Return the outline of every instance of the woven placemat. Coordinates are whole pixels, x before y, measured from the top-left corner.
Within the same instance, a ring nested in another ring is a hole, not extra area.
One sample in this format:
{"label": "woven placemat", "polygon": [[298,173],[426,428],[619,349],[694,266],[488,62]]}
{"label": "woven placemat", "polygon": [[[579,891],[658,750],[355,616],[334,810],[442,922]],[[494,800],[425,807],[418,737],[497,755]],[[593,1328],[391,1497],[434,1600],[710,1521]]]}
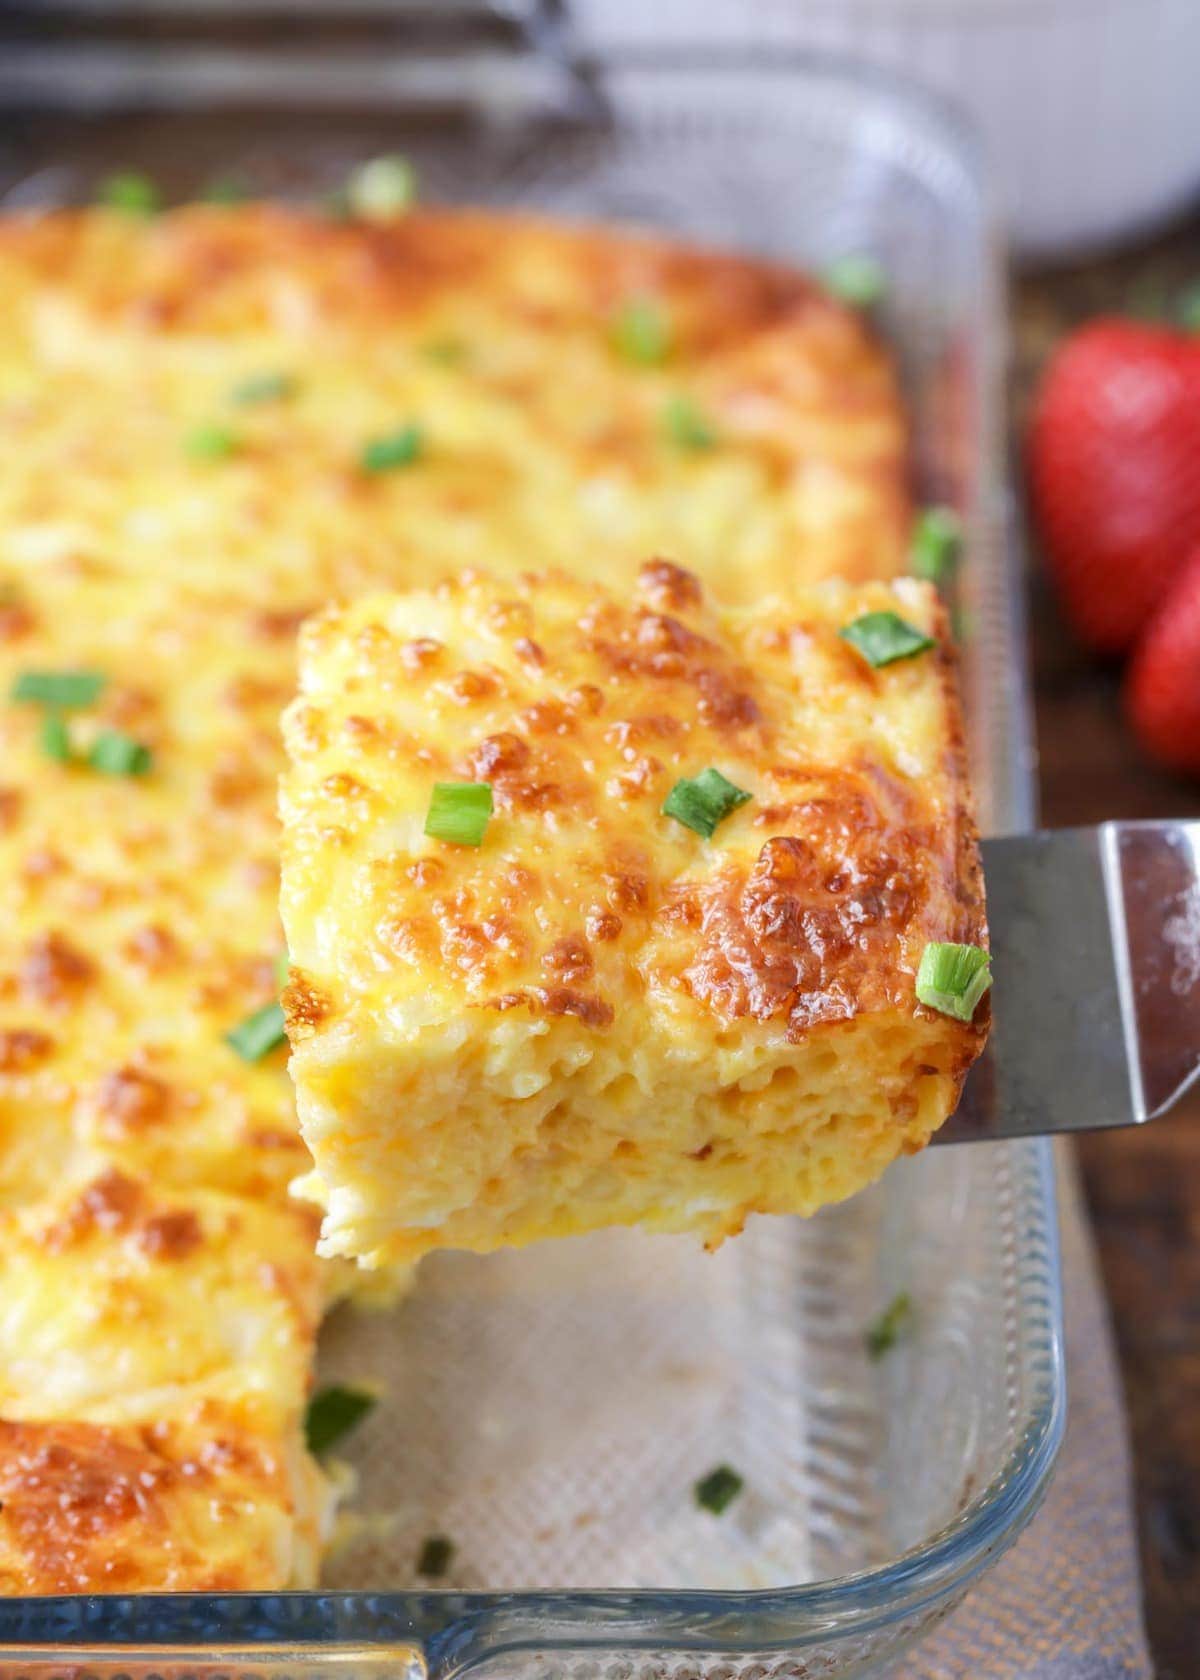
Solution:
{"label": "woven placemat", "polygon": [[1058,1468],[1044,1506],[1012,1551],[995,1567],[934,1636],[920,1645],[900,1668],[906,1680],[1108,1680],[1150,1680],[1153,1673],[1142,1624],[1140,1583],[1132,1507],[1127,1429],[1109,1318],[1069,1144],[1058,1148],[1069,1400],[1068,1426]]}

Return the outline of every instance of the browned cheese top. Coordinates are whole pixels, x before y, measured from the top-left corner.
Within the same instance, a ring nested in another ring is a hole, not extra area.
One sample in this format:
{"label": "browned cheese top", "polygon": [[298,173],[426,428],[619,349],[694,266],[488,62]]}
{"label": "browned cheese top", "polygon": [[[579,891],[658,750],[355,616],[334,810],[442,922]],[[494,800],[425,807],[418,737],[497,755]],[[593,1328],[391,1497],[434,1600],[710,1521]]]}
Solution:
{"label": "browned cheese top", "polygon": [[[664,560],[643,565],[634,591],[611,594],[558,577],[526,578],[516,586],[469,574],[421,595],[367,598],[318,616],[303,632],[301,694],[284,723],[293,766],[285,780],[284,910],[298,972],[287,997],[294,1038],[329,1026],[351,1005],[386,1012],[403,1028],[461,1006],[574,1017],[599,1032],[621,1019],[630,1032],[647,1009],[715,1038],[747,1023],[795,1040],[815,1027],[881,1008],[915,1009],[914,974],[927,940],[984,941],[980,880],[946,626],[931,590],[918,583],[817,586],[781,603],[722,613],[706,605],[696,578]],[[478,849],[428,838],[421,832],[435,782],[488,782],[495,810]],[[891,609],[938,639],[933,651],[875,670],[837,633],[857,615]],[[752,797],[705,838],[661,811],[674,783],[711,767]]]}

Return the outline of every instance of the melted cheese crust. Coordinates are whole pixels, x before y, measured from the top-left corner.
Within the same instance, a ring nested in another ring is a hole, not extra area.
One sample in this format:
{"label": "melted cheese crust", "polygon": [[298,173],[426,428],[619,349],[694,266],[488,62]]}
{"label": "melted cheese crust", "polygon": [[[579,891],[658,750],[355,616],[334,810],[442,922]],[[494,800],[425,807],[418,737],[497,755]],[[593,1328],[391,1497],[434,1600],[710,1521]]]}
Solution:
{"label": "melted cheese crust", "polygon": [[[500,571],[547,564],[632,578],[637,556],[658,548],[681,555],[731,595],[752,597],[783,574],[882,576],[902,566],[907,527],[903,422],[889,361],[856,318],[793,273],[630,237],[467,213],[422,213],[386,228],[255,207],[188,209],[149,221],[104,211],[0,220],[0,1112],[0,1260],[11,1295],[0,1311],[0,1344],[14,1351],[1,1391],[0,1586],[14,1592],[309,1583],[328,1496],[301,1443],[317,1307],[344,1283],[297,1235],[285,1187],[306,1164],[280,1050],[249,1066],[223,1042],[226,1030],[274,996],[279,950],[275,793],[281,708],[293,690],[296,626],[322,602],[480,562]],[[80,753],[102,728],[124,731],[153,751],[149,775],[111,778],[45,756],[37,710],[6,699],[22,670],[99,670],[108,686],[70,725]],[[634,366],[613,351],[611,321],[630,299],[649,296],[670,324],[671,350],[662,365]],[[392,473],[364,472],[362,446],[410,422],[423,428],[420,460]],[[664,427],[664,405],[684,395],[719,435],[711,449],[687,450]],[[177,1253],[149,1252],[138,1233],[157,1211],[204,1240]],[[254,1332],[225,1348],[207,1318],[210,1289]],[[239,403],[237,387],[260,376],[285,376],[274,397]],[[140,1211],[129,1229],[104,1208],[117,1184]],[[49,1234],[80,1224],[89,1208],[102,1214],[78,1249]],[[139,1308],[125,1320],[113,1299],[128,1288]],[[284,1267],[287,1298],[257,1274]]]}
{"label": "melted cheese crust", "polygon": [[313,1222],[301,1210],[208,1191],[166,1195],[111,1167],[97,1178],[0,1214],[0,1589],[6,1592],[126,1591],[143,1589],[234,1590],[312,1582],[333,1515],[332,1487],[302,1449],[295,1398],[303,1394],[324,1292],[312,1260]]}
{"label": "melted cheese crust", "polygon": [[150,1416],[145,1422],[114,1425],[75,1421],[26,1422],[0,1418],[0,1493],[5,1519],[0,1526],[0,1590],[7,1594],[141,1591],[234,1591],[314,1581],[329,1521],[330,1493],[314,1463],[300,1456],[292,1435],[264,1402],[245,1401],[234,1410],[200,1400],[180,1415]]}
{"label": "melted cheese crust", "polygon": [[[34,359],[4,357],[0,393],[21,409],[21,447],[0,481],[0,516],[14,560],[76,551],[127,576],[161,576],[166,554],[174,584],[225,582],[234,567],[255,573],[259,598],[322,602],[391,580],[408,585],[472,564],[512,575],[535,564],[631,581],[643,556],[666,551],[694,568],[724,600],[753,600],[800,577],[886,578],[904,569],[907,538],[906,431],[891,363],[858,317],[791,271],[637,237],[480,213],[420,212],[385,226],[342,224],[264,206],[231,211],[196,207],[149,222],[98,213],[8,224],[0,235],[4,306],[30,340]],[[629,304],[651,300],[670,337],[662,362],[638,366],[614,348],[614,325]],[[364,475],[358,461],[364,443],[412,422],[422,429],[421,459],[410,469]],[[216,422],[236,430],[238,453],[200,469],[181,446],[190,428]],[[691,450],[671,437],[668,405],[685,397],[713,428],[714,446]],[[296,379],[286,400],[231,404],[237,381],[265,374]],[[63,501],[63,474],[78,477],[76,497]]]}
{"label": "melted cheese crust", "polygon": [[[947,1116],[986,1034],[986,1007],[969,1027],[917,1005],[913,979],[927,940],[985,942],[981,884],[945,623],[927,584],[824,585],[749,609],[711,610],[691,574],[655,560],[629,599],[560,577],[527,578],[515,586],[472,574],[425,592],[365,598],[317,617],[302,633],[301,695],[285,715],[283,914],[294,966],[285,999],[302,1127],[316,1164],[307,1187],[325,1206],[322,1251],[380,1262],[450,1245],[483,1250],[618,1222],[697,1231],[716,1241],[754,1211],[808,1213],[872,1180],[899,1151],[920,1148]],[[433,783],[488,781],[496,808],[479,849],[427,839],[422,829]],[[672,784],[711,765],[753,797],[706,840],[660,812]],[[859,614],[890,609],[937,638],[935,651],[874,671],[837,633]]]}
{"label": "melted cheese crust", "polygon": [[164,1195],[113,1167],[89,1183],[0,1214],[0,1416],[114,1422],[174,1415],[198,1396],[236,1403],[249,1392],[285,1397],[303,1391],[310,1348],[323,1304],[320,1280],[310,1260],[316,1220],[295,1204],[276,1207],[214,1192]]}

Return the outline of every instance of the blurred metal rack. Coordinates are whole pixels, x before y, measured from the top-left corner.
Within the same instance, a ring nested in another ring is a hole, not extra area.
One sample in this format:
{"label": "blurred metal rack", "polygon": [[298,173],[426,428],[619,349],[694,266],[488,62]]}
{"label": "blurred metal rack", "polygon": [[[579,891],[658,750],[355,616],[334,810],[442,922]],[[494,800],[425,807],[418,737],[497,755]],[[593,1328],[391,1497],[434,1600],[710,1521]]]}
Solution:
{"label": "blurred metal rack", "polygon": [[554,48],[562,14],[553,0],[355,0],[333,7],[324,0],[63,0],[9,0],[0,7],[0,108],[91,115],[121,112],[253,107],[375,111],[398,105],[436,108],[465,98],[492,112],[556,103],[574,92],[572,79]]}

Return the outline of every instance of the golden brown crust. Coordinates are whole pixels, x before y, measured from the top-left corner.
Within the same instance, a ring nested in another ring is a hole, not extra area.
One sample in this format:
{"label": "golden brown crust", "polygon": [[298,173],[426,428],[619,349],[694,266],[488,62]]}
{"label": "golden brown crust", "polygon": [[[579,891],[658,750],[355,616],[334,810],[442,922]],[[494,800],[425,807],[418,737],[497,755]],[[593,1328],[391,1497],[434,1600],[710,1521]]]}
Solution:
{"label": "golden brown crust", "polygon": [[[412,1257],[439,1245],[484,1249],[623,1222],[728,1235],[752,1211],[801,1213],[862,1187],[903,1148],[921,1147],[944,1118],[986,1035],[986,1010],[969,1025],[921,1007],[915,977],[928,941],[987,942],[952,666],[938,654],[949,627],[928,584],[820,585],[738,611],[712,608],[693,575],[658,558],[627,594],[548,573],[509,583],[472,572],[420,593],[367,597],[324,613],[304,630],[301,697],[285,717],[283,913],[292,954],[322,998],[319,1021],[292,1012],[293,1065],[329,1253]],[[486,782],[494,808],[478,845],[449,843],[422,832],[434,782]],[[865,612],[896,612],[934,640],[934,650],[875,670],[841,632]],[[705,834],[665,812],[673,787],[714,769],[748,797]],[[413,662],[405,650],[426,637],[439,641],[438,660]],[[472,676],[478,706],[460,704],[462,675]],[[542,650],[535,666],[521,655],[524,638]]]}
{"label": "golden brown crust", "polygon": [[[98,318],[132,322],[151,333],[277,326],[281,287],[291,280],[308,282],[320,313],[348,321],[418,315],[451,295],[469,290],[486,293],[546,333],[565,320],[607,320],[628,300],[665,296],[678,306],[671,322],[672,344],[684,355],[742,351],[759,333],[807,314],[846,320],[847,312],[803,273],[743,255],[689,246],[634,230],[566,223],[517,213],[423,208],[384,224],[327,217],[264,202],[236,207],[187,206],[146,223],[87,210],[67,210],[6,219],[0,227],[0,260],[18,260],[48,286],[67,273]],[[852,408],[855,393],[848,387],[841,400]]]}
{"label": "golden brown crust", "polygon": [[281,997],[289,1034],[294,1041],[316,1030],[330,1011],[330,1005],[302,971],[292,966]]}
{"label": "golden brown crust", "polygon": [[171,1088],[163,1079],[139,1067],[126,1064],[105,1075],[100,1082],[95,1093],[95,1102],[104,1131],[118,1135],[132,1133],[162,1122],[168,1115],[172,1097]]}
{"label": "golden brown crust", "polygon": [[[304,1163],[280,1050],[244,1063],[225,1034],[276,995],[278,712],[292,692],[296,625],[321,602],[417,581],[470,560],[503,568],[565,564],[627,579],[643,553],[693,557],[753,594],[796,567],[874,577],[900,568],[906,542],[905,429],[891,363],[857,317],[784,270],[633,236],[474,213],[424,212],[386,229],[260,205],[189,209],[146,220],[99,211],[0,220],[0,693],[25,669],[95,669],[108,679],[95,705],[70,723],[82,754],[100,729],[122,729],[152,751],[149,775],[112,779],[46,760],[35,707],[0,706],[0,1196],[4,1238],[30,1274],[66,1280],[45,1327],[72,1355],[10,1364],[2,1409],[30,1431],[53,1372],[143,1370],[153,1342],[178,1333],[177,1371],[207,1335],[175,1305],[206,1294],[224,1263],[254,1299],[260,1263],[295,1307],[278,1333],[287,1369],[263,1375],[276,1341],[248,1335],[247,1380],[282,1383],[286,1418],[265,1435],[292,1454],[322,1287],[307,1234],[296,1251],[269,1223]],[[492,902],[454,904],[461,883],[422,860],[417,916],[395,905],[380,924],[393,946],[485,977],[484,997],[521,993],[520,1012],[579,1032],[612,1032],[597,951],[615,952],[652,913],[653,871],[634,845],[608,857],[570,923],[527,941],[520,917],[540,871],[513,865]],[[535,699],[503,728],[487,721],[502,692],[494,673],[427,634],[408,637],[399,666],[458,718],[458,753],[496,751],[513,814],[553,823],[576,769],[564,747],[590,737],[604,696],[592,677]],[[135,1515],[116,1550],[76,1550],[68,1572],[76,1585],[281,1585],[289,1572],[258,1546],[234,1476],[221,1534],[247,1533],[245,1566],[202,1561],[216,1542],[198,1540],[186,1566],[148,1542],[139,1573]],[[661,367],[632,367],[613,348],[614,317],[639,297],[653,297],[669,319],[671,347]],[[631,725],[613,774],[620,803],[643,797],[672,743],[659,712]],[[419,470],[373,475],[361,465],[364,442],[412,419],[425,431]],[[681,392],[720,430],[720,448],[688,455],[663,432],[663,403]],[[287,991],[293,1033],[322,1038],[336,1007],[301,970]],[[415,749],[355,709],[341,727],[363,757]],[[73,1391],[53,1427],[112,1430],[122,1453],[142,1446]],[[519,606],[510,622],[514,665],[535,677],[551,656]],[[234,394],[244,378],[279,371],[295,378],[287,401],[243,407]],[[685,619],[690,588],[665,560],[655,573],[653,612]],[[0,1563],[4,1590],[38,1590],[45,1561],[18,1548]],[[694,690],[735,741],[743,683],[704,690]],[[205,425],[236,434],[228,460],[195,459],[189,439]],[[327,793],[353,815],[371,778],[348,768]],[[508,732],[530,746],[525,770],[485,743]],[[167,1503],[167,1529],[189,1532],[190,1505]],[[192,1203],[210,1192],[245,1199],[219,1213]],[[128,1331],[145,1285],[146,1347]],[[427,354],[448,337],[459,354],[453,366]],[[73,1302],[110,1338],[98,1351]]]}
{"label": "golden brown crust", "polygon": [[[207,1404],[176,1420],[121,1426],[68,1421],[23,1422],[0,1419],[0,1591],[9,1594],[62,1594],[141,1591],[150,1583],[164,1591],[228,1591],[290,1585],[294,1552],[285,1533],[294,1516],[288,1470],[280,1447],[246,1415]],[[315,1550],[316,1534],[308,1535],[309,1550]]]}
{"label": "golden brown crust", "polygon": [[[932,603],[932,632],[945,735],[945,766],[950,810],[927,803],[916,788],[873,763],[813,771],[785,765],[776,769],[779,802],[763,804],[753,818],[756,828],[791,830],[766,841],[750,869],[725,872],[697,889],[689,885],[676,895],[667,913],[674,925],[689,925],[698,932],[694,955],[686,971],[688,990],[730,1018],[787,1016],[790,1036],[797,1037],[818,1025],[850,1019],[863,1010],[913,1005],[912,976],[895,955],[934,917],[943,940],[987,946],[987,930],[978,837],[968,779],[962,713],[955,676],[956,655],[942,604]],[[964,1074],[986,1038],[991,1006],[985,1000],[963,1037]],[[848,655],[845,675],[883,698],[890,677]]]}
{"label": "golden brown crust", "polygon": [[49,1251],[58,1252],[97,1235],[123,1234],[130,1229],[143,1204],[142,1188],[135,1180],[114,1168],[109,1168],[81,1191],[69,1207],[42,1230],[37,1241]]}
{"label": "golden brown crust", "polygon": [[[11,338],[31,337],[52,379],[77,373],[77,408],[57,447],[92,471],[131,479],[135,462],[157,479],[173,440],[225,405],[210,381],[181,379],[173,346],[205,343],[214,372],[224,362],[235,385],[253,354],[300,376],[288,402],[233,411],[240,520],[212,542],[238,541],[249,524],[281,537],[321,527],[334,506],[351,554],[323,556],[250,620],[250,634],[270,641],[302,605],[385,581],[417,583],[463,562],[462,532],[484,529],[471,554],[488,567],[577,563],[586,550],[608,577],[656,548],[690,565],[728,597],[750,600],[797,568],[803,576],[887,577],[903,569],[910,519],[906,430],[893,365],[863,319],[792,269],[630,232],[479,211],[422,210],[382,227],[260,205],[186,208],[149,221],[84,210],[0,224],[0,288]],[[124,461],[90,409],[118,347],[148,370],[141,397],[126,405]],[[622,357],[613,333],[623,307],[650,299],[670,327],[664,356],[646,366]],[[364,473],[358,456],[367,438],[412,420],[425,432],[419,471]],[[665,418],[681,396],[713,426],[712,447],[680,445]],[[44,410],[37,399],[24,417],[35,467]],[[259,545],[259,565],[282,580],[285,569],[270,540]],[[448,366],[430,354],[448,340],[461,354]],[[114,529],[110,549],[122,567],[129,555]],[[45,494],[41,470],[30,475],[34,498]]]}
{"label": "golden brown crust", "polygon": [[[914,957],[926,937],[982,942],[986,934],[947,625],[931,594],[913,586],[936,638],[926,773],[905,775],[849,721],[832,756],[810,753],[792,711],[798,695],[791,648],[802,640],[820,653],[826,710],[854,702],[864,723],[923,676],[899,666],[873,671],[837,632],[866,603],[842,594],[827,603],[814,595],[734,629],[709,612],[695,578],[658,560],[644,569],[628,605],[563,579],[527,579],[513,595],[475,574],[439,585],[435,604],[489,627],[487,715],[477,724],[462,718],[451,688],[457,657],[448,647],[436,675],[405,657],[412,638],[386,625],[383,606],[324,615],[309,638],[315,649],[340,635],[354,662],[340,668],[361,713],[371,693],[401,697],[350,735],[354,772],[313,770],[307,818],[289,844],[318,846],[335,831],[348,849],[388,809],[420,808],[434,779],[488,781],[496,813],[487,849],[444,847],[422,857],[377,858],[360,889],[378,917],[361,983],[372,964],[443,975],[468,998],[493,1008],[569,1014],[598,1029],[612,1021],[612,996],[626,992],[613,964],[632,963],[652,989],[682,989],[722,1021],[785,1019],[795,1034],[872,1009],[912,1004]],[[675,780],[711,764],[754,789],[754,801],[724,828],[710,865],[681,828],[658,814]],[[310,684],[289,725],[298,763],[319,765],[339,751],[346,696]],[[303,977],[285,1001],[293,1037],[336,1020],[339,1004]],[[532,626],[546,656],[531,674],[514,644]],[[415,703],[423,719],[419,745],[400,721]],[[570,867],[555,839],[570,834]],[[682,872],[664,871],[664,847]],[[662,613],[666,593],[678,611]]]}

